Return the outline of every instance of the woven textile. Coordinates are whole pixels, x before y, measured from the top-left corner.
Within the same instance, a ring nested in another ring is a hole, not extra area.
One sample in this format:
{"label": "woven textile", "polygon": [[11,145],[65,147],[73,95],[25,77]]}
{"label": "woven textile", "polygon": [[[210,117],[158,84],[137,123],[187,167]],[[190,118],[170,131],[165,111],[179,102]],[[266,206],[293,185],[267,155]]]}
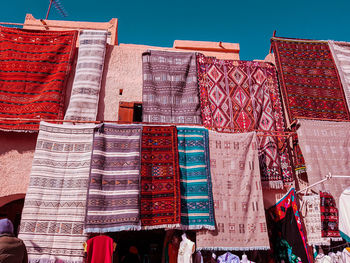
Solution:
{"label": "woven textile", "polygon": [[[342,122],[333,122],[309,120],[299,120],[300,127],[297,131],[300,147],[304,157],[305,161],[309,184],[315,183],[325,178],[328,173],[335,175],[348,175],[350,166],[349,164],[350,156],[350,123]],[[349,179],[335,178],[314,186],[313,189],[317,191],[318,190],[327,191],[332,194],[338,205],[339,197],[345,188],[350,185],[350,175]]]}
{"label": "woven textile", "polygon": [[[254,129],[268,131],[282,131],[286,128],[283,119],[283,113],[277,83],[276,72],[273,66],[267,63],[257,62],[224,60],[220,60],[198,54],[197,57],[198,79],[200,90],[201,108],[203,123],[206,127],[220,131],[225,129],[221,128],[238,129],[245,132]],[[282,174],[288,183],[293,179],[291,166],[288,162],[289,156],[286,152],[278,152],[278,142],[276,137],[269,136],[259,137],[259,153],[261,177],[263,185],[272,188],[283,188]]]}
{"label": "woven textile", "polygon": [[106,49],[107,31],[85,30],[80,32],[79,39],[79,49],[75,75],[70,100],[65,116],[65,120],[86,120],[91,121],[96,120],[101,83],[104,63]]}
{"label": "woven textile", "polygon": [[159,51],[155,51],[151,50],[143,54],[143,122],[177,123],[198,124],[202,124],[200,112],[199,93],[197,81],[196,66],[196,57],[194,53]]}
{"label": "woven textile", "polygon": [[322,238],[321,223],[320,199],[320,197],[318,194],[314,194],[316,195],[304,196],[302,198],[301,212],[306,230],[307,238],[307,242],[310,246],[317,245],[330,245],[330,238]]}
{"label": "woven textile", "polygon": [[89,189],[87,201],[87,209],[85,225],[85,232],[113,232],[125,230],[140,230],[141,228],[139,217],[140,181],[141,153],[141,141],[142,127],[138,125],[124,125],[104,124],[99,128],[95,128],[91,168],[90,173]]}
{"label": "woven textile", "polygon": [[83,262],[83,244],[88,238],[83,232],[91,156],[94,125],[89,124],[76,126],[41,123],[33,161],[29,187],[27,191],[23,210],[19,236],[25,243],[29,257],[29,262],[43,262],[48,263],[61,262],[74,263]]}
{"label": "woven textile", "polygon": [[342,42],[328,41],[329,46],[333,56],[334,61],[337,67],[338,71],[343,87],[348,107],[349,109],[350,107],[350,43]]}
{"label": "woven textile", "polygon": [[[70,70],[74,55],[77,33],[74,31],[38,31],[9,28],[0,27],[0,117],[5,118],[14,118],[63,119],[65,85]],[[3,120],[0,123],[0,129],[7,130],[30,131],[34,131],[38,130],[39,126],[37,122],[11,120],[7,121]]]}
{"label": "woven textile", "polygon": [[326,192],[324,192],[320,191],[320,205],[321,219],[322,233],[322,237],[328,237],[336,241],[341,241],[342,239],[340,236],[338,225],[339,221],[339,216],[335,201],[332,195]]}
{"label": "woven textile", "polygon": [[177,127],[179,157],[181,197],[181,225],[182,229],[200,229],[204,228],[214,230],[215,228],[214,211],[210,170],[209,147],[209,137],[208,130],[204,128],[186,127]]}
{"label": "woven textile", "polygon": [[281,88],[289,117],[290,121],[300,118],[306,117],[316,119],[332,119],[345,120],[349,119],[349,112],[346,103],[340,79],[327,42],[302,40],[297,40],[278,38],[271,38],[272,45],[276,58],[276,64],[280,79]]}
{"label": "woven textile", "polygon": [[265,250],[270,248],[268,239],[264,207],[263,202],[258,162],[258,153],[255,133],[228,134],[209,131],[210,159],[212,178],[214,206],[215,208],[215,219],[217,228],[215,231],[203,230],[197,232],[196,239],[197,249],[202,250]]}
{"label": "woven textile", "polygon": [[271,236],[270,236],[273,246],[274,255],[277,262],[289,262],[294,263],[301,262],[306,263],[311,261],[307,250],[306,239],[296,201],[295,191],[293,187],[277,204],[268,209],[268,213],[270,217],[270,221],[271,225],[269,229],[271,229]]}
{"label": "woven textile", "polygon": [[141,222],[144,229],[169,228],[180,227],[180,186],[177,138],[176,126],[144,126],[142,133],[141,168]]}

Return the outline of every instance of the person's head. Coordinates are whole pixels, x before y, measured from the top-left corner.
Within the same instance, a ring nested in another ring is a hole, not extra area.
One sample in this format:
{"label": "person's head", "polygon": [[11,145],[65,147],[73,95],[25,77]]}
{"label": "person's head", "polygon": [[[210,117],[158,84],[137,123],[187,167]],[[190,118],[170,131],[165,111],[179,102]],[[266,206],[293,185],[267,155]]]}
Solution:
{"label": "person's head", "polygon": [[180,239],[179,235],[175,234],[174,234],[171,240],[172,245],[177,246],[179,246],[180,242]]}
{"label": "person's head", "polygon": [[9,219],[5,218],[6,219],[0,219],[0,235],[6,234],[10,234],[13,235],[14,233],[14,228],[12,223]]}

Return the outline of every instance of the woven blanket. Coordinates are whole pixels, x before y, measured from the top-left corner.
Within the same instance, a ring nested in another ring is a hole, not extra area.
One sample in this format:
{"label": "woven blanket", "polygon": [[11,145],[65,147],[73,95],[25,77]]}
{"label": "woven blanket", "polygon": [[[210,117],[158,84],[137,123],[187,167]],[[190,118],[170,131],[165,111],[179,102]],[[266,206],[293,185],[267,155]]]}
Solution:
{"label": "woven blanket", "polygon": [[59,262],[74,263],[83,262],[83,242],[87,241],[87,236],[83,233],[88,183],[91,158],[94,125],[89,124],[76,126],[41,123],[33,161],[29,185],[26,196],[23,210],[19,236],[25,243],[28,253],[30,263],[39,262],[52,263]]}
{"label": "woven blanket", "polygon": [[278,38],[271,38],[272,45],[275,55],[276,61],[276,65],[279,75],[281,87],[290,121],[304,117],[316,119],[332,119],[345,120],[349,119],[349,113],[340,79],[327,42],[319,41],[297,40]]}
{"label": "woven blanket", "polygon": [[175,123],[201,124],[199,93],[197,81],[196,66],[196,57],[194,53],[182,52],[154,51],[153,50],[143,53],[143,122],[150,122]]}
{"label": "woven blanket", "polygon": [[142,133],[141,168],[141,223],[144,229],[169,228],[180,227],[180,183],[177,138],[176,126],[144,126]]}
{"label": "woven blanket", "polygon": [[[309,184],[315,183],[325,178],[328,173],[335,175],[349,175],[350,145],[350,123],[342,122],[335,122],[308,120],[299,120],[300,127],[297,131],[300,147],[304,157],[305,161]],[[350,175],[349,179],[345,178],[334,178],[313,187],[315,191],[319,190],[326,191],[332,194],[338,205],[339,197],[345,188],[350,185]]]}
{"label": "woven blanket", "polygon": [[141,149],[141,141],[142,127],[138,125],[124,125],[104,124],[99,128],[95,128],[91,168],[90,173],[89,189],[87,201],[87,209],[85,225],[85,232],[115,232],[125,230],[141,230],[139,214],[140,185]]}
{"label": "woven blanket", "polygon": [[197,232],[196,239],[197,250],[266,250],[270,248],[268,238],[260,177],[258,161],[258,153],[255,133],[246,133],[236,134],[220,133],[213,131],[209,131],[209,137],[210,159],[212,178],[212,187],[215,211],[215,219],[217,228],[215,231],[203,230]]}
{"label": "woven blanket", "polygon": [[204,128],[186,127],[177,127],[178,145],[180,173],[181,205],[181,229],[200,229],[204,228],[214,230],[215,228],[214,211],[210,170],[209,141],[209,137],[208,130]]}
{"label": "woven blanket", "polygon": [[334,198],[333,197],[330,193],[320,191],[320,203],[321,221],[322,233],[322,237],[328,237],[336,241],[341,241],[342,239],[340,236],[338,224],[339,224],[339,215]]}
{"label": "woven blanket", "polygon": [[307,243],[311,246],[330,245],[330,238],[322,238],[321,221],[320,200],[320,196],[317,194],[313,195],[305,196],[302,197],[301,207],[300,211],[302,216],[305,227],[307,238]]}
{"label": "woven blanket", "polygon": [[[66,81],[73,61],[77,33],[74,31],[43,31],[25,30],[0,27],[0,117],[4,118],[47,119],[62,119],[63,117]],[[36,122],[15,120],[0,120],[0,129],[4,130],[31,131],[37,131],[40,125]]]}
{"label": "woven blanket", "polygon": [[70,100],[65,116],[65,120],[83,120],[92,121],[96,120],[102,76],[106,49],[107,31],[87,30],[80,31],[79,40],[79,46],[78,57],[74,79]]}
{"label": "woven blanket", "polygon": [[[273,66],[267,63],[257,62],[225,60],[220,60],[198,54],[197,57],[198,79],[200,90],[201,108],[203,123],[206,127],[220,131],[225,129],[224,128],[237,129],[241,131],[247,131],[255,129],[267,131],[274,131],[278,130],[283,131],[285,128],[283,121],[281,102],[278,90],[276,72]],[[283,156],[283,165],[281,165],[281,160],[276,137],[269,136],[259,137],[259,155],[261,176],[262,182],[264,187],[275,188],[283,188],[282,175],[282,166],[287,183],[292,180],[292,170],[288,160],[289,156],[281,152]]]}
{"label": "woven blanket", "polygon": [[328,41],[329,46],[333,56],[334,61],[337,67],[338,71],[342,84],[346,99],[348,107],[349,109],[350,107],[350,43],[344,42],[342,42]]}
{"label": "woven blanket", "polygon": [[311,261],[308,253],[306,242],[306,236],[304,232],[301,219],[296,201],[296,197],[294,187],[276,204],[267,210],[268,211],[271,235],[270,237],[273,248],[275,259],[278,262],[289,262],[296,263],[300,262],[307,263]]}

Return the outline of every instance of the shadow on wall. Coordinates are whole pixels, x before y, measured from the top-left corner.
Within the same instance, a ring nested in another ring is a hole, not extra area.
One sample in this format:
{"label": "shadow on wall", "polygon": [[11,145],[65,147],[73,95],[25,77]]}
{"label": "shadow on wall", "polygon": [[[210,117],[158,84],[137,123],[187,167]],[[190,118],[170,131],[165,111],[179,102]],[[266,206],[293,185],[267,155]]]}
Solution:
{"label": "shadow on wall", "polygon": [[22,211],[24,203],[24,195],[12,195],[14,196],[9,196],[1,198],[0,199],[0,205],[4,200],[5,198],[12,201],[10,201],[4,205],[3,204],[0,208],[0,219],[4,218],[8,218],[13,223],[14,227],[14,232],[17,237],[19,228],[18,230],[20,224]]}

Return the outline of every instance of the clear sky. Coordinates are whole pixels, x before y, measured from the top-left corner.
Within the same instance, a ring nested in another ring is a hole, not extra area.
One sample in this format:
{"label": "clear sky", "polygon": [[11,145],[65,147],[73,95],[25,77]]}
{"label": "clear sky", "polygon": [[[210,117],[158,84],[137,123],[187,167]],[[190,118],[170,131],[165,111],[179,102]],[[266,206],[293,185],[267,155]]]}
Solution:
{"label": "clear sky", "polygon": [[[119,19],[118,39],[120,43],[127,43],[142,44],[168,47],[172,46],[174,40],[222,41],[240,44],[240,55],[242,60],[263,59],[268,52],[273,31],[277,29],[277,36],[314,39],[328,39],[350,41],[350,0],[293,0],[273,0],[269,1],[247,0],[205,0],[201,1],[185,0],[170,1],[94,0],[60,0],[69,15],[65,18],[61,17],[54,7],[51,11],[49,19],[64,20],[106,22],[114,17]],[[49,0],[1,0],[0,22],[23,22],[26,13],[31,13],[37,18],[45,18]]]}

